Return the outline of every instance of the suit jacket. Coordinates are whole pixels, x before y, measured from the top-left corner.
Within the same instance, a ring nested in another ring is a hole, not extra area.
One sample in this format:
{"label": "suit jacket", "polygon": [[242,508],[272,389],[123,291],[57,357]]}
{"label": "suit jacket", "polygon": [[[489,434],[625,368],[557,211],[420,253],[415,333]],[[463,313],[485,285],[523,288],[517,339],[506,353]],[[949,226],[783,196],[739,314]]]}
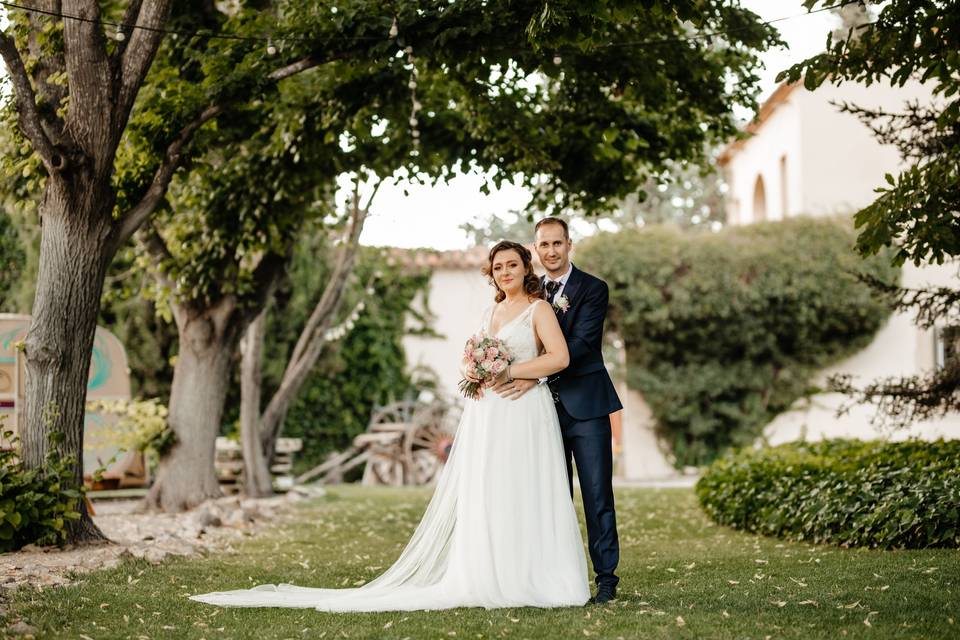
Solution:
{"label": "suit jacket", "polygon": [[608,286],[603,280],[572,267],[572,271],[561,294],[568,299],[569,307],[566,312],[554,308],[566,340],[570,358],[568,367],[551,378],[548,382],[552,390],[558,397],[565,410],[576,420],[587,420],[609,415],[623,407],[605,366],[602,354],[602,343],[604,323],[608,305]]}

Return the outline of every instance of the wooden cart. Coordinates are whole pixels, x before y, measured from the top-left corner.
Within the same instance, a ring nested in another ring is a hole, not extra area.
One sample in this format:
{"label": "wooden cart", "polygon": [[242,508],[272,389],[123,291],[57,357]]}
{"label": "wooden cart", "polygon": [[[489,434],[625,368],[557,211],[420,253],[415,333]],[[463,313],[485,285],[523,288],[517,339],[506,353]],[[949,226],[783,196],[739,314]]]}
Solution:
{"label": "wooden cart", "polygon": [[426,404],[411,399],[392,403],[374,411],[366,432],[357,436],[349,449],[332,455],[323,463],[298,477],[300,483],[318,479],[325,483],[341,483],[346,472],[365,463],[362,485],[426,485],[435,479],[447,458],[453,441],[447,422],[454,407],[440,399]]}

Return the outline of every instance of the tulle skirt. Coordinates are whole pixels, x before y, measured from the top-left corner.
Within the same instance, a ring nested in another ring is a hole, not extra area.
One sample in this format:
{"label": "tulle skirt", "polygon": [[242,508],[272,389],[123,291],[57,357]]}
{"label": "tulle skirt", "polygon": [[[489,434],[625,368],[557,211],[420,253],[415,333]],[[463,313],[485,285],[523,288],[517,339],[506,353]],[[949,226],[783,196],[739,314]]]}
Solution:
{"label": "tulle skirt", "polygon": [[433,610],[460,607],[557,607],[582,605],[590,598],[583,543],[569,490],[556,411],[547,388],[541,384],[517,400],[506,400],[489,391],[480,401],[467,401],[449,458],[422,519],[400,557],[385,573],[360,588],[330,589],[282,584],[189,596],[193,600],[222,606],[312,608],[323,611],[362,612],[406,610]]}

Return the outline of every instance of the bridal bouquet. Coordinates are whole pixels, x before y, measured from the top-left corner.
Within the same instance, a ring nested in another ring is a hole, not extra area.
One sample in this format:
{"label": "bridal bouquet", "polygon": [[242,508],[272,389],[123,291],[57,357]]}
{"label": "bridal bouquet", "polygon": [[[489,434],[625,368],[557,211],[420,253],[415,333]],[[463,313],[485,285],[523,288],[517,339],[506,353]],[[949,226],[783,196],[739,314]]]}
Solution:
{"label": "bridal bouquet", "polygon": [[460,392],[467,398],[477,400],[480,396],[480,391],[482,384],[497,377],[513,362],[513,356],[505,342],[498,338],[479,334],[468,339],[464,348],[463,359],[466,373],[479,380],[479,383],[462,378],[458,386]]}

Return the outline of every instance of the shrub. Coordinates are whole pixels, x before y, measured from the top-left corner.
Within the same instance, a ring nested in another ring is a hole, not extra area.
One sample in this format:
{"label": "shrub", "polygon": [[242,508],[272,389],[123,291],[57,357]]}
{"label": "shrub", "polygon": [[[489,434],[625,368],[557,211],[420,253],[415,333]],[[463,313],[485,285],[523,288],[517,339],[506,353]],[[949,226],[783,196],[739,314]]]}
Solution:
{"label": "shrub", "polygon": [[775,447],[740,450],[715,461],[696,485],[696,493],[703,509],[716,522],[746,531],[796,540],[852,546],[893,548],[960,547],[960,441],[869,442],[849,440],[830,440],[813,443],[792,443]]}
{"label": "shrub", "polygon": [[[67,460],[61,457],[56,448],[62,438],[62,434],[58,433],[51,437],[51,447],[42,468],[26,469],[17,458],[15,451],[8,449],[0,449],[0,552],[12,551],[31,543],[42,545],[55,544],[66,538],[66,521],[80,519],[78,508],[82,494],[79,490],[66,488],[72,485],[73,471]],[[10,442],[14,432],[5,431],[3,440]]]}
{"label": "shrub", "polygon": [[855,236],[848,220],[799,218],[785,221],[730,228],[718,233],[685,233],[668,226],[598,235],[584,242],[576,255],[578,263],[607,281],[610,287],[610,327],[621,335],[627,350],[627,385],[643,394],[653,411],[662,435],[672,448],[678,465],[706,464],[727,447],[750,444],[770,420],[802,396],[816,391],[809,382],[816,371],[864,347],[889,315],[890,307],[852,273],[863,272],[890,283],[899,276],[885,256],[864,261],[850,250]]}
{"label": "shrub", "polygon": [[158,399],[115,400],[99,400],[87,402],[87,410],[116,416],[117,420],[110,428],[101,430],[96,438],[87,435],[86,444],[93,447],[118,446],[122,451],[133,450],[141,452],[150,450],[158,454],[164,453],[173,442],[175,436],[167,424],[168,408]]}

